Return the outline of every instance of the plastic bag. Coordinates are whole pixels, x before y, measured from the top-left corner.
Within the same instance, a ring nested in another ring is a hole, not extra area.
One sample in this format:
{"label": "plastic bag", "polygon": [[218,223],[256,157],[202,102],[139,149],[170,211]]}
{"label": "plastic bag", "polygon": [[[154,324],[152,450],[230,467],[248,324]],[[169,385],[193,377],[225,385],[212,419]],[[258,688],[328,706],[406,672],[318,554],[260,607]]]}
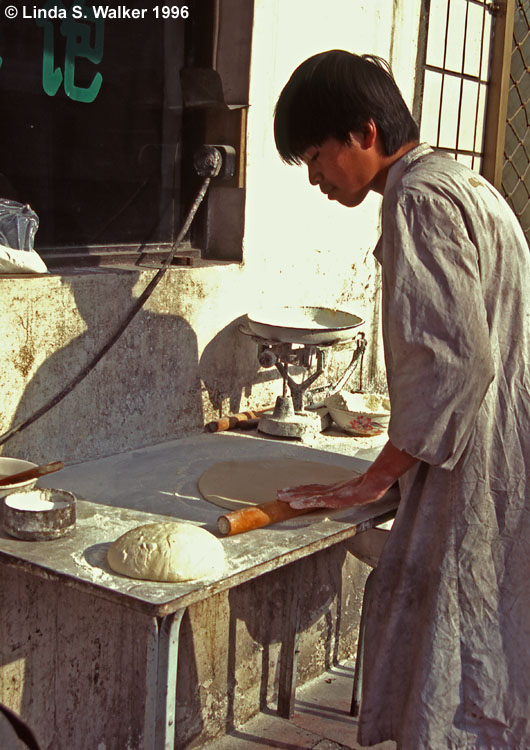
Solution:
{"label": "plastic bag", "polygon": [[34,239],[39,225],[39,218],[29,205],[25,205],[12,200],[0,199],[0,273],[47,273],[48,270],[43,260],[33,248]]}

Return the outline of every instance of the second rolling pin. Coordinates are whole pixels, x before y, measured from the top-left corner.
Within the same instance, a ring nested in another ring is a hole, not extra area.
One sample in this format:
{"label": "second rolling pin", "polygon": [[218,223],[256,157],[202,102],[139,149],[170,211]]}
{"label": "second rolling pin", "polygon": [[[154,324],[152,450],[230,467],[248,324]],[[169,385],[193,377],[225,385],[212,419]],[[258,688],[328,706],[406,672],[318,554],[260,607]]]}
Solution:
{"label": "second rolling pin", "polygon": [[313,511],[304,509],[293,509],[288,503],[277,500],[261,504],[254,507],[249,507],[228,513],[218,518],[217,525],[221,534],[228,536],[267,526],[276,522],[289,519]]}
{"label": "second rolling pin", "polygon": [[274,407],[268,407],[263,409],[243,412],[241,413],[221,418],[217,420],[207,423],[204,428],[206,432],[216,432],[228,430],[239,427],[250,427],[250,424],[245,423],[252,423],[252,426],[256,426],[256,421],[260,416],[273,408]]}

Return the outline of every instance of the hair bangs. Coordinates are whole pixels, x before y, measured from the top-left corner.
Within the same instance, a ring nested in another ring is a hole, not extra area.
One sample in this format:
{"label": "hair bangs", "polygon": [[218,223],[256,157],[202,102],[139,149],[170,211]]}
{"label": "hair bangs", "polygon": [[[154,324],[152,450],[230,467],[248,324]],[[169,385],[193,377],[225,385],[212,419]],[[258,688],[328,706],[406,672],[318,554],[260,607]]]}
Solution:
{"label": "hair bangs", "polygon": [[319,54],[296,69],[280,95],[274,112],[274,135],[277,149],[282,160],[289,164],[303,164],[303,156],[308,148],[321,145],[328,137],[333,137],[342,142],[349,142],[351,129],[349,125],[344,128],[344,106],[334,91],[333,77],[322,63],[325,55]]}
{"label": "hair bangs", "polygon": [[320,146],[327,137],[328,128],[322,126],[319,118],[315,116],[314,109],[309,101],[301,98],[300,104],[296,103],[285,112],[282,112],[281,107],[277,105],[274,124],[274,134],[277,149],[282,160],[289,164],[299,165],[303,163],[305,153],[311,146]]}

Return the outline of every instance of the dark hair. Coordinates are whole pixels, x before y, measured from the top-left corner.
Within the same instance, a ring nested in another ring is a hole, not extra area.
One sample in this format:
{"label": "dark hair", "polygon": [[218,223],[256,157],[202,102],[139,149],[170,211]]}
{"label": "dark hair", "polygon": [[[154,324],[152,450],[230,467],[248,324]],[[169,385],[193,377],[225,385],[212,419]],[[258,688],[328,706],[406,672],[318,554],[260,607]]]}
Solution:
{"label": "dark hair", "polygon": [[349,143],[351,132],[360,132],[371,118],[376,123],[385,155],[392,155],[404,144],[420,140],[418,128],[399,90],[387,63],[380,58],[370,55],[358,55],[341,50],[331,50],[310,57],[296,69],[280,95],[275,109],[274,130],[276,145],[280,155],[285,162],[300,165],[302,156],[309,147],[321,145],[327,138],[332,137],[342,143]]}

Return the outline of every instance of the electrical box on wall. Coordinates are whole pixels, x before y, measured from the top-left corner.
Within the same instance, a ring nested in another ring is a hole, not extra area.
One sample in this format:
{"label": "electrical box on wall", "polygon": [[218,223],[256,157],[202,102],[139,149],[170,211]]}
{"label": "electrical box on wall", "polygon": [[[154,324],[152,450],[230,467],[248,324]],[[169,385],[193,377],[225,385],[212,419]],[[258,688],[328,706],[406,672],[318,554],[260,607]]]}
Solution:
{"label": "electrical box on wall", "polygon": [[205,113],[205,143],[212,144],[222,143],[234,147],[236,155],[233,178],[223,181],[223,187],[245,188],[246,147],[247,106],[242,106],[234,109],[224,108],[208,109]]}

